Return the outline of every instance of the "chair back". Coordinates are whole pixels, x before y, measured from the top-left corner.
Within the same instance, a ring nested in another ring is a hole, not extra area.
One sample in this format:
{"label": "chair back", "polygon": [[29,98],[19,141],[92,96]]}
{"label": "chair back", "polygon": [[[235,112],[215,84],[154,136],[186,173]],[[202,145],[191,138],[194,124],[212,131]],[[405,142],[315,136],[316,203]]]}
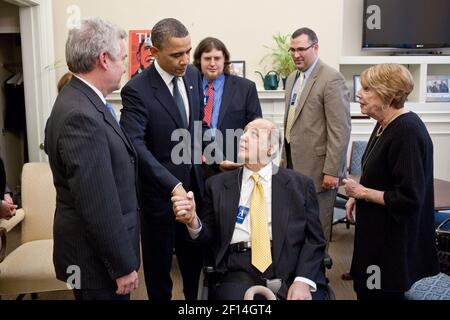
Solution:
{"label": "chair back", "polygon": [[22,206],[25,212],[25,218],[22,224],[22,244],[32,241],[41,240],[53,239],[53,223],[56,204],[56,191],[53,184],[53,178],[49,163],[28,163],[24,165],[22,173]]}
{"label": "chair back", "polygon": [[349,174],[361,174],[362,172],[362,163],[361,165],[363,155],[367,146],[367,141],[353,141],[352,143],[350,159],[350,163],[348,171],[349,171]]}

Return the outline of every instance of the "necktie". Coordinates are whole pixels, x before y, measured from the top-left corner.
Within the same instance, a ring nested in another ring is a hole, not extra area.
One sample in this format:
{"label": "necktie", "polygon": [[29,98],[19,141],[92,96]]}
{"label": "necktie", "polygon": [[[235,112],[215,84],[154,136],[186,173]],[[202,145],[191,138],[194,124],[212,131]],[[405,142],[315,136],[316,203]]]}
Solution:
{"label": "necktie", "polygon": [[207,102],[204,109],[204,120],[208,125],[208,127],[211,127],[211,121],[213,108],[214,94],[214,90],[212,82],[209,82],[208,84],[206,98],[207,96]]}
{"label": "necktie", "polygon": [[253,174],[252,177],[255,183],[255,185],[251,195],[250,204],[251,241],[252,250],[251,253],[252,254],[251,259],[253,265],[262,273],[264,273],[272,263],[272,259],[270,243],[269,230],[267,216],[266,203],[264,197],[264,192],[262,184],[259,181],[260,178],[258,174]]}
{"label": "necktie", "polygon": [[116,121],[118,124],[119,122],[116,115],[113,105],[109,103],[106,103],[106,107],[110,113],[111,113],[113,117]]}
{"label": "necktie", "polygon": [[182,120],[185,128],[188,128],[188,124],[186,111],[184,102],[178,87],[178,77],[174,77],[172,80],[173,86],[173,97],[180,113],[181,117]]}
{"label": "necktie", "polygon": [[295,118],[297,106],[299,101],[302,89],[302,87],[304,79],[304,73],[300,72],[298,83],[298,87],[297,91],[295,95],[295,101],[293,96],[289,108],[288,115],[286,125],[286,132],[285,134],[286,140],[290,145],[291,139],[291,131]]}

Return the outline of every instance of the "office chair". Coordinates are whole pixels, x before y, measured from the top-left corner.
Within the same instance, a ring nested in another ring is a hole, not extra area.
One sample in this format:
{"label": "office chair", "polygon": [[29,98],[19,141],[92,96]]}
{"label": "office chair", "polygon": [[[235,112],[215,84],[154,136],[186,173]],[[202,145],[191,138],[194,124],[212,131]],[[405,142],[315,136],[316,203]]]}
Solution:
{"label": "office chair", "polygon": [[436,230],[436,241],[441,272],[437,276],[422,279],[415,283],[409,291],[405,295],[408,300],[450,300],[450,218],[447,218],[439,224]]}
{"label": "office chair", "polygon": [[[348,174],[362,174],[362,166],[361,164],[363,155],[367,146],[367,141],[353,141],[351,147],[350,160],[348,168]],[[337,194],[334,207],[340,209],[345,210],[345,206],[348,199],[342,197]],[[350,224],[346,217],[344,217],[333,221],[332,225],[339,223],[346,223],[347,230],[350,228]]]}
{"label": "office chair", "polygon": [[22,209],[18,210],[17,215],[23,217],[21,239],[21,245],[8,255],[0,265],[0,295],[18,295],[19,300],[23,298],[25,294],[32,294],[33,299],[37,298],[36,293],[49,291],[68,290],[67,284],[56,279],[52,256],[53,252],[53,222],[56,198],[56,192],[54,188],[52,174],[48,163],[28,163],[23,166],[22,179]]}

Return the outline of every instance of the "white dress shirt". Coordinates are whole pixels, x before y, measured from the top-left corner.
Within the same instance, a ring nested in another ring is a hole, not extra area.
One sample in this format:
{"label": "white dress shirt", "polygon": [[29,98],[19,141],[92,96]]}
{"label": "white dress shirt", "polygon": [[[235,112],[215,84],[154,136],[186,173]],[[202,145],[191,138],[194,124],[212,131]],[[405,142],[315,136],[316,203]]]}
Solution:
{"label": "white dress shirt", "polygon": [[[272,162],[259,171],[260,180],[259,180],[263,187],[264,191],[264,196],[266,201],[267,215],[270,239],[272,239]],[[250,202],[251,194],[255,185],[252,175],[255,173],[244,166],[240,190],[240,201],[239,205],[250,209]],[[251,241],[250,226],[250,214],[248,214],[242,224],[236,223],[231,243],[232,244],[244,241],[247,242]],[[301,282],[305,283],[311,287],[311,292],[317,292],[317,287],[316,283],[306,278],[300,277],[296,277],[294,282]],[[200,229],[194,230],[188,227],[189,233],[192,239],[197,239],[202,228],[200,220]],[[238,208],[236,208],[236,217],[237,215]]]}
{"label": "white dress shirt", "polygon": [[[159,73],[170,92],[173,96],[173,91],[174,87],[172,81],[174,77],[174,76],[170,74],[161,68],[158,63],[156,59],[153,62],[158,73]],[[188,123],[189,123],[190,113],[189,100],[187,94],[185,85],[182,77],[178,77],[177,81],[179,90],[183,100],[185,108]],[[172,193],[179,187],[179,186],[183,184],[180,182],[173,188]]]}
{"label": "white dress shirt", "polygon": [[96,88],[96,87],[86,80],[82,78],[75,75],[73,75],[88,86],[97,94],[104,104],[105,106],[106,104],[106,100],[102,93],[101,94],[100,90]]}
{"label": "white dress shirt", "polygon": [[[189,124],[190,113],[189,100],[187,94],[186,89],[183,78],[182,77],[178,77],[177,81],[179,90],[183,100],[185,107],[187,119],[187,120]],[[160,67],[156,60],[156,58],[153,63],[155,64],[155,67],[157,71],[160,75],[167,86],[171,94],[173,95],[173,85],[172,81],[174,77],[174,76],[168,73]]]}

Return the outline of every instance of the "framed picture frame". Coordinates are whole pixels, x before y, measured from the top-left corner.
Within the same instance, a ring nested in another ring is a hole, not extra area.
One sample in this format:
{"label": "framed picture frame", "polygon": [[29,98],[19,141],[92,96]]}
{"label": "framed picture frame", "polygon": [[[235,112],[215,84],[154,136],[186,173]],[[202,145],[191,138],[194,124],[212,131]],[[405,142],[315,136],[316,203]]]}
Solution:
{"label": "framed picture frame", "polygon": [[147,68],[152,64],[154,59],[150,51],[152,46],[151,35],[151,30],[147,29],[143,29],[139,30],[129,30],[129,52],[128,56],[129,61],[128,76],[129,79],[137,75]]}
{"label": "framed picture frame", "polygon": [[450,75],[427,75],[426,102],[450,102]]}
{"label": "framed picture frame", "polygon": [[232,75],[239,76],[245,78],[246,74],[245,65],[245,61],[239,60],[235,60],[237,61],[230,61],[230,74]]}
{"label": "framed picture frame", "polygon": [[353,101],[355,102],[359,102],[359,98],[356,95],[356,94],[361,88],[360,75],[354,75],[353,78]]}

